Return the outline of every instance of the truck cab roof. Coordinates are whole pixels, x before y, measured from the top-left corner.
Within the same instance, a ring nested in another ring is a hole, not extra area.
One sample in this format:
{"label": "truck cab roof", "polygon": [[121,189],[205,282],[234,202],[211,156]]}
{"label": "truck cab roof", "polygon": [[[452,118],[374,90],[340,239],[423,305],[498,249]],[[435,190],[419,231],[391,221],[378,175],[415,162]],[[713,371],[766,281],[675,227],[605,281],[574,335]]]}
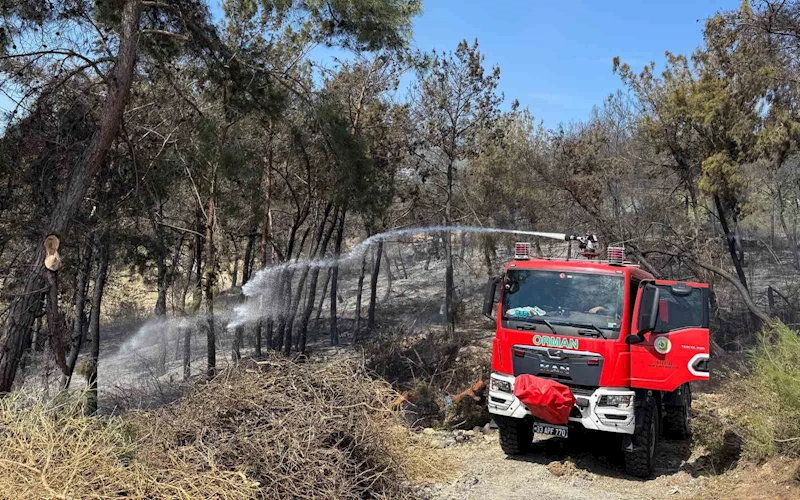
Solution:
{"label": "truck cab roof", "polygon": [[507,263],[505,267],[505,271],[512,270],[525,270],[529,269],[559,271],[567,271],[600,274],[623,275],[627,279],[634,278],[639,280],[643,280],[647,279],[651,280],[655,279],[653,275],[643,270],[636,265],[629,263],[618,264],[600,260],[551,258],[538,258],[534,257],[529,259],[516,259]]}

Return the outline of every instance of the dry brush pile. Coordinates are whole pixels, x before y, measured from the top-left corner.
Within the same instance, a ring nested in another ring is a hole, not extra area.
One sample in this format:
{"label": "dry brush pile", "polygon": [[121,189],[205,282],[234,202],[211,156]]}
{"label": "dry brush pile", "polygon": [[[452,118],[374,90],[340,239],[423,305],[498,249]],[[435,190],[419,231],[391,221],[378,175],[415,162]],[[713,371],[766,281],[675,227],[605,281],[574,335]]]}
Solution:
{"label": "dry brush pile", "polygon": [[24,394],[0,399],[0,492],[14,492],[14,498],[96,498],[120,496],[146,498],[385,498],[405,496],[404,480],[436,473],[434,451],[418,446],[389,408],[396,394],[386,383],[370,378],[363,367],[354,362],[296,364],[278,359],[227,371],[175,404],[153,411],[135,412],[109,418],[84,417],[79,397],[44,403]]}
{"label": "dry brush pile", "polygon": [[467,429],[483,425],[490,420],[482,388],[490,373],[490,349],[478,345],[465,335],[455,338],[450,338],[444,330],[432,328],[417,332],[405,327],[394,327],[378,332],[371,342],[364,344],[364,355],[368,367],[403,393],[395,403],[404,409],[407,422],[414,427],[436,427],[440,426]]}

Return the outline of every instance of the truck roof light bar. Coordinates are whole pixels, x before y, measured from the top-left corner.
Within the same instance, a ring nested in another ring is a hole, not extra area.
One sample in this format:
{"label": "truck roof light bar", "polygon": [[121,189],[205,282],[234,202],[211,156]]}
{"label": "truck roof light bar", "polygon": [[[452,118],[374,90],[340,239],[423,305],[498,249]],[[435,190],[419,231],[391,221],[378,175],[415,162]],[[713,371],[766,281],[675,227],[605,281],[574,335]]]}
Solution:
{"label": "truck roof light bar", "polygon": [[517,242],[515,245],[514,254],[514,258],[517,260],[526,260],[530,258],[530,242]]}
{"label": "truck roof light bar", "polygon": [[619,265],[623,265],[624,261],[625,251],[624,246],[609,246],[607,249],[607,258],[609,264]]}

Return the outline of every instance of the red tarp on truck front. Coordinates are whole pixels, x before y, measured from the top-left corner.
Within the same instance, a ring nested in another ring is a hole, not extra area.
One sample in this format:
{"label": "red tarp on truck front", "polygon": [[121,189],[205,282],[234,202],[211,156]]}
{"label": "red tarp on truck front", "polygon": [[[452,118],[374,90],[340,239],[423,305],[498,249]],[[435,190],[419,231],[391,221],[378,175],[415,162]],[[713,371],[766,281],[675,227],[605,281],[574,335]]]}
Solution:
{"label": "red tarp on truck front", "polygon": [[569,415],[576,401],[569,387],[555,381],[542,378],[527,374],[516,376],[514,384],[514,395],[523,402],[531,413],[536,417],[552,424],[563,425],[568,423]]}

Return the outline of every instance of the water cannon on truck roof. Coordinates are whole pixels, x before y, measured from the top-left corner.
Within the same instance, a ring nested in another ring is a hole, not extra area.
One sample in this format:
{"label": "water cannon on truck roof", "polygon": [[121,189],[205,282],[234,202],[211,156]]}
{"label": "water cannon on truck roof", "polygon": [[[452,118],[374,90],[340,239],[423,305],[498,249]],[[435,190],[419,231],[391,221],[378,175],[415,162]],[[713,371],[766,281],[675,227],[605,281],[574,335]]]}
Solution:
{"label": "water cannon on truck roof", "polygon": [[624,246],[608,246],[605,260],[601,260],[597,235],[571,236],[558,233],[526,232],[534,236],[578,242],[581,258],[538,258],[530,255],[530,243],[516,243],[513,260],[506,264],[502,275],[490,280],[484,302],[484,314],[496,323],[488,406],[499,428],[501,448],[509,455],[528,453],[535,433],[566,438],[588,430],[619,434],[627,473],[643,478],[652,474],[656,447],[661,434],[677,438],[688,438],[692,396],[690,383],[709,380],[709,295],[708,284],[660,280],[626,260]]}

